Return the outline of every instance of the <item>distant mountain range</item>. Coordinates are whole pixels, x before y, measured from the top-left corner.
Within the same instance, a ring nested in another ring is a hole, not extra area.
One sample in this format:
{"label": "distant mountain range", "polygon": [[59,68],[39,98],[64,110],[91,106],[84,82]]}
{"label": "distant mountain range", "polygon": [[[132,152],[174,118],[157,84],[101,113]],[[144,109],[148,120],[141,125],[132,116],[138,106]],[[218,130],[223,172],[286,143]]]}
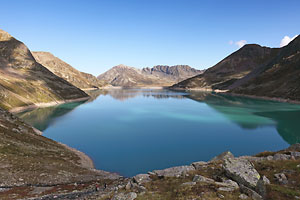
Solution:
{"label": "distant mountain range", "polygon": [[286,46],[281,48],[272,48],[264,47],[254,44],[246,45],[237,51],[230,55],[214,66],[208,69],[202,74],[188,79],[173,85],[171,89],[185,89],[208,90],[223,90],[235,94],[264,97],[285,99],[290,100],[300,100],[300,35]]}
{"label": "distant mountain range", "polygon": [[155,86],[170,86],[178,82],[197,75],[203,73],[203,70],[197,70],[187,65],[165,66],[159,65],[152,68],[148,68],[139,69],[121,64],[112,68],[106,72],[96,77],[100,80],[107,82],[113,86],[132,87]]}
{"label": "distant mountain range", "polygon": [[81,72],[71,66],[67,63],[56,57],[50,53],[48,52],[32,52],[33,55],[36,61],[41,64],[53,73],[69,82],[75,86],[81,89],[98,88],[102,87],[106,85],[106,83],[98,79],[94,76],[91,74]]}
{"label": "distant mountain range", "polygon": [[86,93],[74,86],[65,80],[57,76],[35,60],[29,49],[21,42],[14,38],[6,32],[0,29],[0,107],[7,109],[11,109],[15,107],[33,105],[39,103],[43,103],[56,102],[81,98],[87,98],[88,96]]}

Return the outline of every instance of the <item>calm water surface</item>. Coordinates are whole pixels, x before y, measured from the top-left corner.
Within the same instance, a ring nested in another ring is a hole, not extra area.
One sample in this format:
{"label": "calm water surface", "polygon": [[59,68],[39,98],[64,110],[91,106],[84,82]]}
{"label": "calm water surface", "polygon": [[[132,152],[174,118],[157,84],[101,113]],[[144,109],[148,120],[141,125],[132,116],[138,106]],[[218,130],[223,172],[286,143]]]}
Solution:
{"label": "calm water surface", "polygon": [[300,141],[300,105],[253,99],[216,94],[195,92],[196,93],[173,92],[165,90],[151,90],[129,89],[127,90],[119,90],[97,91],[91,94],[94,98],[90,102],[72,103],[20,113],[19,116],[35,127],[43,131],[45,136],[68,145],[86,153],[94,160],[96,168],[119,173],[125,176],[129,176],[150,171],[154,169],[161,169],[173,166],[188,164],[192,162],[202,160],[206,161],[228,149],[236,155],[252,155],[265,150],[273,151],[285,148],[289,145]]}

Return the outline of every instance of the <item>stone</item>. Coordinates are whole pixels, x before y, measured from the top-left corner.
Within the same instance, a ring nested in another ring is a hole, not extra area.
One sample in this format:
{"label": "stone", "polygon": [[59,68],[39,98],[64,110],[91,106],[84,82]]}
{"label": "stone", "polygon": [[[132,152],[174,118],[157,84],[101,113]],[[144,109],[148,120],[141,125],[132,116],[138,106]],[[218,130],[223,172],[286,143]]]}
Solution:
{"label": "stone", "polygon": [[196,182],[186,182],[180,185],[184,186],[191,186],[196,185]]}
{"label": "stone", "polygon": [[196,170],[198,170],[202,168],[207,165],[207,162],[201,161],[197,161],[199,162],[195,162],[191,164]]}
{"label": "stone", "polygon": [[242,194],[238,196],[240,197],[238,198],[243,199],[248,199],[248,196],[244,194]]}
{"label": "stone", "polygon": [[267,193],[266,190],[266,184],[268,184],[269,183],[270,185],[270,181],[267,179],[268,178],[264,176],[260,178],[257,184],[256,188],[256,192],[262,196],[263,197],[265,197]]}
{"label": "stone", "polygon": [[234,155],[229,151],[225,151],[227,152],[224,152],[217,156],[211,159],[210,162],[219,161],[220,160],[224,160],[228,158],[234,158]]}
{"label": "stone", "polygon": [[254,200],[263,200],[263,197],[253,190],[245,186],[241,185],[240,184],[240,188],[242,192],[246,194]]}
{"label": "stone", "polygon": [[255,189],[260,178],[259,174],[253,166],[253,164],[249,161],[245,159],[233,158],[227,158],[229,159],[225,159],[225,164],[224,162],[223,168],[227,176],[238,183],[239,185],[243,185],[252,189]]}
{"label": "stone", "polygon": [[195,170],[196,169],[192,166],[176,166],[178,167],[173,167],[161,170],[155,170],[152,172],[156,175],[160,177],[179,177],[188,172],[191,171]]}
{"label": "stone", "polygon": [[131,181],[130,181],[126,184],[125,188],[126,190],[130,190],[133,186]]}
{"label": "stone", "polygon": [[195,175],[193,178],[193,182],[199,182],[214,183],[215,181],[213,179],[207,178],[203,176],[199,175]]}
{"label": "stone", "polygon": [[290,155],[282,154],[275,154],[273,158],[273,160],[277,160],[275,161],[282,160],[287,160],[291,159],[291,156]]}
{"label": "stone", "polygon": [[285,174],[283,173],[276,173],[278,174],[274,174],[274,177],[277,182],[281,184],[287,184],[288,182],[288,180]]}
{"label": "stone", "polygon": [[148,174],[139,174],[133,177],[133,181],[139,184],[141,184],[146,183],[151,181],[150,175]]}
{"label": "stone", "polygon": [[140,185],[139,185],[136,183],[132,181],[130,181],[126,184],[125,189],[128,190],[132,190],[140,193],[141,192],[146,191],[146,188],[144,186]]}
{"label": "stone", "polygon": [[133,192],[131,192],[126,194],[124,193],[119,193],[113,196],[112,200],[133,200],[137,198],[137,194]]}
{"label": "stone", "polygon": [[220,191],[231,192],[235,190],[234,188],[230,187],[219,187],[218,190]]}
{"label": "stone", "polygon": [[215,182],[216,185],[220,186],[222,186],[217,189],[220,191],[222,191],[231,192],[237,189],[239,189],[239,187],[237,183],[231,180],[226,180],[222,182]]}
{"label": "stone", "polygon": [[263,182],[265,185],[269,185],[270,184],[270,180],[265,176],[263,176]]}
{"label": "stone", "polygon": [[274,159],[273,156],[267,156],[266,159],[268,161],[270,161]]}
{"label": "stone", "polygon": [[224,183],[233,188],[238,189],[239,187],[238,183],[234,181],[228,179],[228,180],[223,181],[223,183]]}
{"label": "stone", "polygon": [[296,159],[300,159],[300,152],[290,152],[291,156],[295,158]]}
{"label": "stone", "polygon": [[217,196],[221,199],[225,198],[225,196],[221,194],[217,194]]}
{"label": "stone", "polygon": [[287,148],[286,150],[291,151],[296,151],[300,152],[300,143],[295,143],[297,144],[294,144]]}

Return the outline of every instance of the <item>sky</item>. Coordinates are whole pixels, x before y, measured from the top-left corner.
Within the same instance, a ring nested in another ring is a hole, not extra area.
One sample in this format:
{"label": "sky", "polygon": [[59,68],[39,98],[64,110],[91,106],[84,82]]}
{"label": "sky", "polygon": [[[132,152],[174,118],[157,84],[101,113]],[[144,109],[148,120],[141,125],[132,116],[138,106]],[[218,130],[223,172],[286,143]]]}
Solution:
{"label": "sky", "polygon": [[300,33],[300,0],[281,1],[273,0],[164,0],[19,0],[0,0],[1,9],[0,28],[8,32],[13,36],[24,43],[33,51],[48,51],[81,71],[91,73],[97,76],[112,67],[121,64],[139,68],[160,65],[167,65],[186,64],[198,69],[204,69],[212,66],[245,44],[256,43],[263,46],[278,47],[285,45],[296,35]]}

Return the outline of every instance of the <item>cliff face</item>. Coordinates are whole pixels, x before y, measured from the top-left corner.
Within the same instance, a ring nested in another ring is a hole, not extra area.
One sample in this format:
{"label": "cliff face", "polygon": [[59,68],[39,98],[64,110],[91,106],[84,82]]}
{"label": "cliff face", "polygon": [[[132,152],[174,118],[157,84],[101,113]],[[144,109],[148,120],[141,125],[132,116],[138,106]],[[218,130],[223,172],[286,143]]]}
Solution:
{"label": "cliff face", "polygon": [[97,88],[101,87],[105,85],[105,82],[101,81],[91,74],[81,72],[77,70],[65,62],[48,52],[32,52],[33,55],[36,61],[41,64],[53,73],[69,82],[75,86],[82,89],[93,88]]}
{"label": "cliff face", "polygon": [[7,109],[15,107],[31,105],[37,103],[43,103],[68,100],[80,98],[87,98],[88,95],[63,79],[55,75],[35,60],[30,51],[23,43],[17,40],[4,31],[0,29],[0,107]]}
{"label": "cliff face", "polygon": [[246,45],[237,51],[227,57],[218,63],[214,66],[206,70],[204,73],[192,78],[185,80],[174,85],[173,88],[192,89],[196,89],[215,90],[217,89],[221,90],[225,90],[229,89],[232,84],[236,81],[242,78],[258,67],[258,66],[263,65],[276,56],[279,50],[260,46],[253,44],[249,44],[251,45]]}
{"label": "cliff face", "polygon": [[98,76],[98,79],[106,81],[115,86],[132,87],[137,86],[135,87],[144,86],[169,86],[179,81],[196,75],[203,72],[201,70],[197,70],[190,67],[186,65],[180,65],[169,67],[171,66],[156,66],[152,68],[144,68],[140,70],[135,68],[123,65],[119,65],[114,67],[106,72]]}

